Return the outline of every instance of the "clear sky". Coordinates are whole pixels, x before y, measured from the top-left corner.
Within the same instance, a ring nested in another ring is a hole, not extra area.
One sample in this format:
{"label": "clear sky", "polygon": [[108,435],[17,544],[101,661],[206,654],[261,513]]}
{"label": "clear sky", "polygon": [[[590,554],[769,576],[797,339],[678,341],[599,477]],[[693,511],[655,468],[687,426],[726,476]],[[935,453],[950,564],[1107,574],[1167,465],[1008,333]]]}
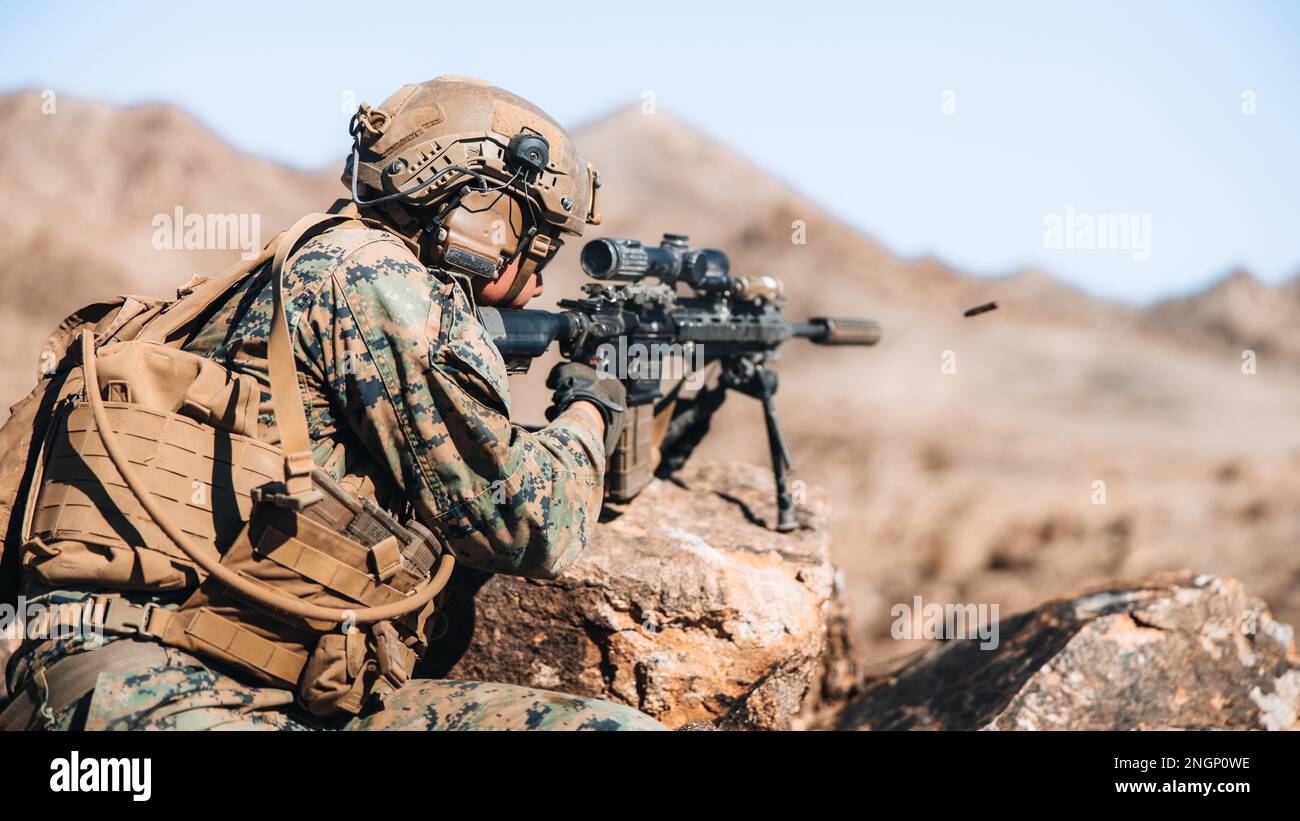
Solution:
{"label": "clear sky", "polygon": [[[1193,290],[1239,265],[1274,283],[1300,272],[1300,2],[800,2],[734,4],[657,2],[264,2],[80,3],[7,0],[0,5],[0,89],[36,88],[121,103],[166,101],[182,106],[239,148],[310,169],[336,163],[346,148],[345,122],[359,99],[377,103],[403,83],[448,73],[481,76],[534,101],[570,126],[654,95],[655,105],[723,141],[905,257],[930,253],[973,273],[998,274],[1033,264],[1098,295],[1139,302]],[[1046,225],[1082,230],[1088,218],[1137,214],[1127,246],[1107,251],[1052,240]]]}

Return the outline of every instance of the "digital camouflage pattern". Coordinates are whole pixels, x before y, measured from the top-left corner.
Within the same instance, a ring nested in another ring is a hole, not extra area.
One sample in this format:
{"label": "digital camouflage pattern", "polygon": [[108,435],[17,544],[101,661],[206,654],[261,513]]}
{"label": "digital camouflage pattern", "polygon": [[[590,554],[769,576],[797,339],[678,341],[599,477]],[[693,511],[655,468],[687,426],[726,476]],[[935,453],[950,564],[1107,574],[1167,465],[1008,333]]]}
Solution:
{"label": "digital camouflage pattern", "polygon": [[[478,319],[464,288],[447,273],[425,268],[402,239],[386,231],[350,223],[323,233],[304,243],[285,266],[285,305],[299,366],[316,462],[338,479],[347,474],[369,477],[379,502],[395,509],[409,500],[419,521],[445,538],[459,562],[490,572],[553,579],[580,554],[599,506],[605,460],[603,442],[588,414],[570,409],[541,432],[530,433],[510,424],[507,374],[503,360]],[[234,292],[184,347],[267,383],[266,348],[272,314],[269,266]],[[263,396],[261,425],[267,442],[278,442],[267,390]]]}
{"label": "digital camouflage pattern", "polygon": [[379,684],[371,709],[341,725],[318,719],[295,706],[291,691],[250,685],[205,665],[201,660],[176,648],[162,647],[166,661],[126,673],[100,673],[92,691],[62,710],[34,716],[30,729],[65,730],[252,730],[295,731],[324,729],[449,731],[458,730],[571,730],[594,731],[663,730],[663,725],[632,708],[603,701],[513,685],[445,680],[413,680],[394,692]]}
{"label": "digital camouflage pattern", "polygon": [[349,720],[343,730],[542,730],[617,731],[666,730],[665,726],[633,708],[599,700],[532,688],[495,683],[448,680],[412,680],[399,689],[378,696],[383,709]]}
{"label": "digital camouflage pattern", "polygon": [[249,686],[230,676],[212,670],[196,658],[175,648],[160,645],[168,658],[166,665],[149,665],[128,673],[100,673],[93,690],[65,709],[51,714],[47,723],[37,717],[37,727],[52,730],[314,730],[310,714],[298,714],[291,690]]}

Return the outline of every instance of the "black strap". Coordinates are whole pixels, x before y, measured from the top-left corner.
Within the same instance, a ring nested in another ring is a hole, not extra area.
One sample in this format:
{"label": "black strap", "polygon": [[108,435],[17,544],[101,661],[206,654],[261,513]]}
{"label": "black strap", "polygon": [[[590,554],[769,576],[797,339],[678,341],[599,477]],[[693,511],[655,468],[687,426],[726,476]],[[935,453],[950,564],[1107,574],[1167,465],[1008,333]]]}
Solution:
{"label": "black strap", "polygon": [[123,638],[111,642],[99,649],[68,655],[48,666],[36,667],[26,671],[26,685],[0,714],[0,731],[17,731],[41,728],[37,721],[44,711],[47,715],[61,712],[95,689],[100,674],[119,674],[167,665],[170,658],[165,648],[156,643]]}

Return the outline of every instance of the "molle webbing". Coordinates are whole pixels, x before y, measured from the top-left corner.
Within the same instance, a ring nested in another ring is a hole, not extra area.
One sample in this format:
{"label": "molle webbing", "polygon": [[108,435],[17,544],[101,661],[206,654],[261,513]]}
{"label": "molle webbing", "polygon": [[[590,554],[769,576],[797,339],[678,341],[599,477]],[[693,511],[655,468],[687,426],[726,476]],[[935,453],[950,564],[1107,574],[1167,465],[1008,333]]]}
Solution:
{"label": "molle webbing", "polygon": [[[417,522],[409,522],[404,526],[368,499],[357,499],[318,470],[313,473],[314,486],[321,491],[321,499],[304,510],[304,518],[318,522],[336,533],[346,534],[357,543],[371,546],[375,571],[384,579],[391,578],[400,569],[417,578],[423,577],[432,571],[436,557],[428,546],[437,539]],[[409,533],[412,538],[400,539],[394,534]]]}
{"label": "molle webbing", "polygon": [[[45,457],[43,477],[28,530],[39,537],[26,559],[48,584],[79,582],[89,572],[113,587],[168,590],[193,586],[200,580],[196,566],[160,530],[110,463],[86,404],[80,404],[56,420]],[[280,451],[258,440],[238,435],[214,436],[212,429],[184,416],[124,403],[104,404],[132,463],[139,470],[152,493],[188,535],[215,553],[223,552],[235,540],[253,510],[252,490],[275,480],[283,473]],[[68,540],[99,546],[93,552],[59,544]]]}
{"label": "molle webbing", "polygon": [[[300,240],[324,224],[355,221],[355,216],[313,214],[275,238],[259,260],[230,270],[172,305],[134,338],[98,348],[91,333],[82,331],[83,401],[71,395],[60,405],[32,488],[37,492],[24,529],[23,567],[43,584],[148,591],[193,589],[175,612],[108,596],[94,617],[106,630],[154,637],[163,643],[237,666],[276,686],[298,687],[300,699],[313,713],[356,712],[378,676],[400,687],[426,643],[426,624],[455,563],[436,537],[417,523],[402,525],[369,500],[354,497],[314,464],[292,341],[284,312],[283,269]],[[257,414],[261,390],[255,379],[178,348],[175,339],[216,300],[269,258],[275,308],[267,350],[267,372],[280,440],[278,449],[258,439]]]}

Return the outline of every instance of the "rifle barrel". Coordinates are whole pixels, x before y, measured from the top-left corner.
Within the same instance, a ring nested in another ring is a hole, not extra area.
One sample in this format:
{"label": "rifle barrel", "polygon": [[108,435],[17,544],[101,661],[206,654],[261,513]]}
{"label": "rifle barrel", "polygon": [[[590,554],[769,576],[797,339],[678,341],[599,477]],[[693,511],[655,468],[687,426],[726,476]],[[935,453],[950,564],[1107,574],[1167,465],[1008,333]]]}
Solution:
{"label": "rifle barrel", "polygon": [[877,321],[868,319],[836,317],[813,317],[803,323],[792,323],[792,336],[806,338],[818,345],[849,345],[868,346],[877,344],[881,336],[881,327]]}

